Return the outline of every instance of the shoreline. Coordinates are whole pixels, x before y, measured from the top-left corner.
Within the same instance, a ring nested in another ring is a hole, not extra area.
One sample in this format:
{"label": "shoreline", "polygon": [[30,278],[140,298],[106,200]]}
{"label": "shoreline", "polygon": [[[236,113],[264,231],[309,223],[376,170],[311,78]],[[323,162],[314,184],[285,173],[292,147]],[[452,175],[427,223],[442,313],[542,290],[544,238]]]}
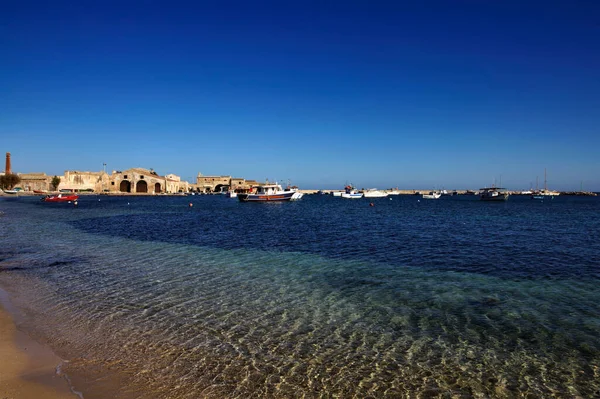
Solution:
{"label": "shoreline", "polygon": [[59,357],[47,346],[41,344],[22,331],[18,329],[7,294],[4,290],[0,289],[0,357],[3,361],[0,365],[0,398],[5,399],[72,399],[76,398],[83,399],[82,395],[72,391],[66,376],[60,374],[60,368],[64,361]]}

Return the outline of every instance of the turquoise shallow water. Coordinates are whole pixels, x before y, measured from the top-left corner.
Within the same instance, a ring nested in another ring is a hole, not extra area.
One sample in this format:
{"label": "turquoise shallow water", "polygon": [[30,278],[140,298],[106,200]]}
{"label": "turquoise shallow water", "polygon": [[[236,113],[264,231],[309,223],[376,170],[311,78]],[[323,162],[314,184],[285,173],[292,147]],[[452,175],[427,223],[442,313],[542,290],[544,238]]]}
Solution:
{"label": "turquoise shallow water", "polygon": [[177,197],[89,197],[82,198],[77,209],[67,204],[45,204],[32,197],[0,202],[1,217],[0,284],[23,314],[21,326],[69,360],[65,372],[90,372],[100,381],[119,375],[121,397],[357,397],[592,397],[600,395],[600,199],[566,197],[542,202],[516,197],[503,204],[483,203],[461,195],[428,202],[409,195],[364,202],[308,195],[301,202],[282,204],[246,204],[215,196]]}

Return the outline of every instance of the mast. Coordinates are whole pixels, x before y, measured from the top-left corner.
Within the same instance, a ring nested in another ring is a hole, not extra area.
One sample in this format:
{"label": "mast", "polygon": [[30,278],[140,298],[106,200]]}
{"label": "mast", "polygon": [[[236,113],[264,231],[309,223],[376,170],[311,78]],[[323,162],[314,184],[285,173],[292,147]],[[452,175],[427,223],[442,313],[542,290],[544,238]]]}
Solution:
{"label": "mast", "polygon": [[546,169],[545,167],[544,178],[544,191],[547,191],[547,180]]}

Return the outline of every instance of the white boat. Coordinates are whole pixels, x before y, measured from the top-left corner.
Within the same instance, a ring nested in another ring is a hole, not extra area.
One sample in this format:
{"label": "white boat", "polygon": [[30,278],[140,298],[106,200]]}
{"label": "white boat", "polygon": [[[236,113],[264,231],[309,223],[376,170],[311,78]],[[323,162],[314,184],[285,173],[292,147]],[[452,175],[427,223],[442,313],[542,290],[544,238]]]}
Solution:
{"label": "white boat", "polygon": [[353,199],[358,199],[363,197],[363,193],[358,192],[353,186],[349,185],[345,187],[345,192],[342,192],[341,196],[342,198]]}
{"label": "white boat", "polygon": [[535,192],[532,193],[533,196],[559,196],[560,194],[561,193],[556,191],[543,189],[544,190],[542,190]]}
{"label": "white boat", "polygon": [[227,193],[227,197],[230,198],[237,198],[238,194],[234,191],[230,191]]}
{"label": "white boat", "polygon": [[438,192],[431,192],[428,194],[423,194],[422,197],[424,199],[438,199],[440,198],[442,194]]}
{"label": "white boat", "polygon": [[544,189],[538,190],[532,192],[532,198],[535,197],[552,196],[550,197],[559,196],[560,192],[555,191],[547,189],[547,179],[546,168],[544,171]]}
{"label": "white boat", "polygon": [[365,198],[378,198],[387,197],[388,195],[388,193],[375,189],[370,189],[362,191]]}
{"label": "white boat", "polygon": [[479,197],[480,195],[480,200],[485,201],[504,201],[508,200],[509,194],[505,188],[497,187],[485,187],[480,189]]}
{"label": "white boat", "polygon": [[18,194],[20,190],[4,190],[2,191],[6,194],[12,195],[16,195]]}
{"label": "white boat", "polygon": [[288,187],[284,190],[281,185],[276,183],[274,184],[270,184],[260,185],[256,187],[256,191],[249,193],[240,193],[236,195],[238,199],[243,202],[263,202],[286,201],[294,201],[302,198],[303,194],[294,188]]}
{"label": "white boat", "polygon": [[342,191],[332,191],[331,194],[332,196],[337,197],[341,197],[344,192]]}

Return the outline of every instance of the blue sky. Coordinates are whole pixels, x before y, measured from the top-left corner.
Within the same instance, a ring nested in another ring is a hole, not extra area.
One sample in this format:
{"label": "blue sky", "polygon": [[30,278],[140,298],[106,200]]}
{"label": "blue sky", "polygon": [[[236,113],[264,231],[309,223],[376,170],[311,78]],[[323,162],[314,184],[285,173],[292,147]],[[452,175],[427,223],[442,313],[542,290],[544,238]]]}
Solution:
{"label": "blue sky", "polygon": [[521,190],[542,182],[547,168],[549,189],[600,191],[600,133],[600,3],[592,1],[445,1],[413,2],[322,1],[288,2],[195,2],[105,1],[3,2],[0,17],[0,153],[11,152],[14,171],[60,174],[67,170],[113,170],[135,167],[153,168],[160,174],[175,173],[190,181],[198,174],[288,180],[304,188],[339,188],[349,181],[359,187],[442,188],[477,188],[494,183]]}

